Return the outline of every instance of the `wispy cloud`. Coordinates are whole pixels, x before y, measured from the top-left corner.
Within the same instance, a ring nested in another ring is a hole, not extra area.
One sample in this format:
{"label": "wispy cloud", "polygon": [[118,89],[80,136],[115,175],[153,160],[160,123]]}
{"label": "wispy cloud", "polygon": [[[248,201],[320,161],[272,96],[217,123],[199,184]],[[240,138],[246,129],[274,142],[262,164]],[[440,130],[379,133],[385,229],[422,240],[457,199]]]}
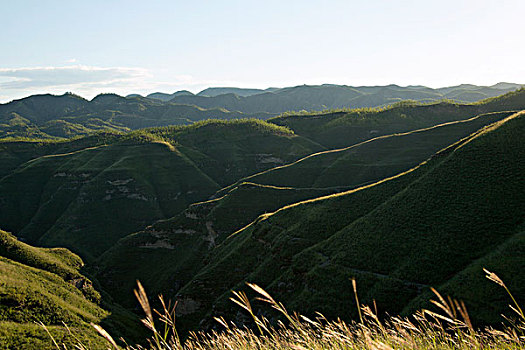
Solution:
{"label": "wispy cloud", "polygon": [[0,82],[0,88],[8,90],[24,90],[36,88],[51,88],[63,86],[81,87],[85,85],[101,84],[105,85],[142,79],[148,75],[146,70],[139,68],[117,67],[111,67],[107,68],[81,65],[72,65],[74,66],[50,67],[33,67],[11,68],[0,68],[0,77],[9,78],[7,81]]}
{"label": "wispy cloud", "polygon": [[48,93],[59,94],[68,91],[77,93],[85,97],[90,98],[102,92],[114,92],[118,93],[143,87],[146,80],[151,77],[150,72],[144,68],[128,67],[101,67],[76,64],[78,65],[0,68],[0,90],[3,96],[0,101],[5,102],[9,100],[39,93]]}
{"label": "wispy cloud", "polygon": [[24,97],[34,94],[47,93],[60,94],[69,91],[90,99],[100,93],[112,92],[122,95],[133,93],[140,93],[144,95],[158,91],[170,93],[183,89],[187,89],[196,92],[211,86],[258,87],[254,84],[249,84],[238,81],[204,79],[187,74],[177,74],[167,71],[156,72],[156,74],[145,68],[129,67],[103,67],[75,64],[77,65],[4,68],[0,68],[0,103],[7,102],[13,99]]}

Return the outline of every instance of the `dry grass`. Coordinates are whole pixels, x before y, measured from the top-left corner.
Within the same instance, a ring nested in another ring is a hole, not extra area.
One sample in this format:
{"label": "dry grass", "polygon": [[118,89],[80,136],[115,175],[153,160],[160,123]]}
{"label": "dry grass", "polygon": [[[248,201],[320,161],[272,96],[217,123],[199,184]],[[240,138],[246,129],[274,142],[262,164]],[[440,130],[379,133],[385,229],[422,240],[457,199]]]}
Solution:
{"label": "dry grass", "polygon": [[[222,318],[214,318],[222,327],[223,331],[216,331],[191,333],[183,344],[175,328],[175,305],[166,304],[162,296],[158,296],[162,307],[162,311],[152,310],[146,293],[139,281],[135,294],[146,316],[141,322],[153,333],[146,347],[139,345],[132,346],[126,345],[125,349],[132,350],[153,349],[157,350],[244,349],[309,349],[313,350],[322,349],[523,349],[525,345],[525,315],[504,283],[495,273],[485,270],[487,278],[504,288],[514,303],[510,307],[515,317],[506,317],[507,325],[500,329],[487,328],[479,330],[473,327],[463,302],[442,296],[433,289],[436,299],[431,301],[439,311],[422,310],[408,318],[396,317],[380,320],[376,312],[371,307],[363,305],[359,308],[360,321],[349,323],[340,320],[330,321],[320,314],[314,319],[287,311],[283,304],[274,300],[265,290],[254,284],[247,284],[258,296],[256,300],[263,301],[282,315],[286,323],[279,321],[274,326],[264,317],[256,315],[245,292],[234,292],[231,300],[247,312],[254,321],[255,327],[239,326]],[[95,329],[108,341],[108,349],[117,347],[115,341],[101,327],[94,325]],[[359,305],[356,284],[353,280],[355,298]],[[86,349],[83,345],[79,344],[78,349]],[[62,349],[55,343],[58,349]]]}

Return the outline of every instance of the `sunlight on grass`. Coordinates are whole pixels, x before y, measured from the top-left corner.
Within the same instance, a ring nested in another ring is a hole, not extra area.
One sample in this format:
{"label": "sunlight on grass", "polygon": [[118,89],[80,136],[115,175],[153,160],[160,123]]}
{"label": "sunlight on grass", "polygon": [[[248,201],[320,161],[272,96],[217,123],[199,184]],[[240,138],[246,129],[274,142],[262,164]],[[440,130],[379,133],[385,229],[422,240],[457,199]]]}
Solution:
{"label": "sunlight on grass", "polygon": [[[465,303],[442,295],[433,288],[436,299],[431,301],[438,311],[424,309],[406,318],[396,316],[380,319],[375,308],[359,304],[355,280],[352,280],[355,298],[359,306],[359,321],[345,322],[339,319],[329,320],[319,313],[314,319],[295,313],[291,313],[263,289],[256,284],[246,283],[258,296],[254,300],[263,302],[279,312],[281,320],[273,322],[255,312],[246,293],[234,291],[231,300],[251,316],[252,326],[238,325],[221,317],[214,318],[223,330],[214,330],[207,332],[192,332],[184,342],[180,338],[175,325],[175,305],[167,304],[161,294],[159,298],[162,307],[160,311],[152,309],[145,291],[139,281],[135,294],[146,316],[142,322],[152,333],[147,346],[126,344],[124,348],[129,350],[152,349],[164,350],[183,349],[362,349],[522,349],[525,344],[525,317],[522,310],[505,284],[496,274],[484,269],[487,278],[504,288],[514,303],[511,307],[515,317],[505,317],[507,322],[499,329],[490,328],[478,329],[472,327]],[[108,343],[108,348],[118,349],[117,343],[101,326],[91,324]],[[57,349],[65,349],[65,345],[60,346],[55,339],[52,339]],[[88,349],[83,344],[79,343],[75,348]]]}

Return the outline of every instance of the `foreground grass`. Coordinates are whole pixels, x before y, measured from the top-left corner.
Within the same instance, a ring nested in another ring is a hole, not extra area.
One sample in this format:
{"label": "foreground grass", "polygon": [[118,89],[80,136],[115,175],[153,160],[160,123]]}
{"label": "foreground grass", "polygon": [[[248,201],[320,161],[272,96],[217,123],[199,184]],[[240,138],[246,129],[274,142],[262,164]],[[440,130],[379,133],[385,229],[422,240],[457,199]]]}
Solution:
{"label": "foreground grass", "polygon": [[[148,346],[137,345],[133,346],[126,345],[125,349],[132,350],[154,349],[158,350],[189,349],[342,349],[523,349],[525,345],[525,315],[504,283],[495,273],[485,270],[487,278],[504,288],[512,301],[510,307],[515,317],[505,317],[506,321],[500,329],[488,328],[481,330],[474,329],[470,321],[464,302],[442,297],[434,288],[435,300],[431,301],[438,311],[422,310],[408,318],[390,317],[381,321],[377,315],[377,311],[368,306],[361,305],[359,309],[359,322],[348,323],[338,319],[332,322],[319,313],[314,319],[295,313],[288,312],[282,303],[276,301],[265,291],[257,285],[247,284],[257,295],[256,300],[266,303],[272,308],[278,311],[282,320],[271,323],[267,318],[256,314],[247,295],[243,292],[234,292],[231,300],[251,316],[252,327],[240,326],[221,318],[215,318],[222,330],[218,331],[192,333],[184,343],[180,339],[175,326],[175,305],[166,304],[162,296],[158,297],[162,306],[162,311],[152,310],[145,291],[139,282],[135,294],[146,315],[142,322],[152,333]],[[95,329],[108,341],[108,348],[120,348],[109,334],[99,326],[94,325]],[[352,280],[356,302],[360,306],[355,280]],[[89,349],[84,344],[78,343],[76,349]],[[53,341],[58,349],[63,349],[67,346]]]}

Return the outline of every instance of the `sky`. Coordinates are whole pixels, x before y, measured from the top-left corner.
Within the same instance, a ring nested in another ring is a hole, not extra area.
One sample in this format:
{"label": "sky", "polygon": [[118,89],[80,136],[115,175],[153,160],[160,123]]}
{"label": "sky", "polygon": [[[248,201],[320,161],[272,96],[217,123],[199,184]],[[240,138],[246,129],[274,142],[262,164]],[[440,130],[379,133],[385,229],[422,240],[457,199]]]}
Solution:
{"label": "sky", "polygon": [[305,84],[386,85],[390,84],[438,87],[469,83],[480,85],[491,85],[501,81],[525,84],[525,49],[525,0],[323,0],[317,1],[271,0],[257,1],[245,0],[198,1],[160,0],[156,1],[86,0],[65,1],[0,0],[0,103],[34,94],[74,92],[88,99],[107,91],[125,95],[132,93],[172,92],[185,89],[196,92],[210,86],[233,86],[251,88],[283,87]]}

